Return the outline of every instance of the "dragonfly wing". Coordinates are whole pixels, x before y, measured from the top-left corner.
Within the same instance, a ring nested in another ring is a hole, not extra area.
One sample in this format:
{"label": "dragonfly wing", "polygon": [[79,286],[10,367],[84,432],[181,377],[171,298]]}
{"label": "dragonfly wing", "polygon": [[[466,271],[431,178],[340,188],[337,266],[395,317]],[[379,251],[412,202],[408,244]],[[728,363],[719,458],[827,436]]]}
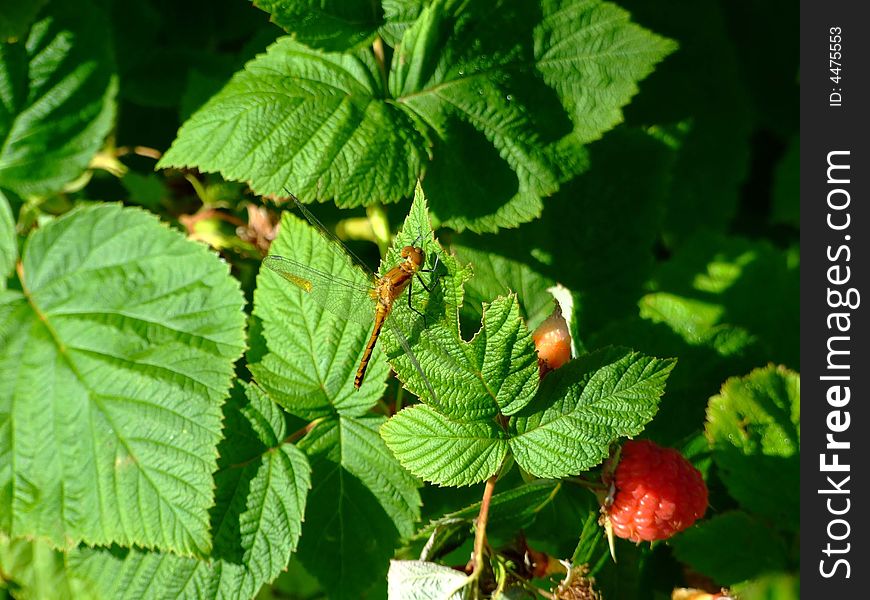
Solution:
{"label": "dragonfly wing", "polygon": [[276,255],[269,255],[263,261],[264,265],[303,291],[323,308],[344,320],[350,320],[368,326],[373,322],[375,299],[370,286],[324,272],[289,258]]}
{"label": "dragonfly wing", "polygon": [[402,348],[402,349],[417,371],[426,387],[430,402],[438,406],[438,397],[433,388],[428,378],[423,371],[419,362],[411,349],[406,337],[395,323],[394,319],[388,319],[386,324],[393,336]]}

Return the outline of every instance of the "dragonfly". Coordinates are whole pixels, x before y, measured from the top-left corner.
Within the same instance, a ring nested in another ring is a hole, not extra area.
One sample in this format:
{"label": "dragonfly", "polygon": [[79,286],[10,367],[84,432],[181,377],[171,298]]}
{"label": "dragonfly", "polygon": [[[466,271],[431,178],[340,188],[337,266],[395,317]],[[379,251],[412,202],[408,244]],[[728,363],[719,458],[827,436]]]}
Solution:
{"label": "dragonfly", "polygon": [[278,255],[268,255],[262,260],[265,266],[304,292],[325,309],[343,319],[350,319],[366,325],[374,324],[354,378],[354,388],[359,389],[363,382],[373,352],[383,328],[387,327],[419,374],[428,391],[435,400],[436,395],[398,324],[390,316],[396,303],[407,289],[408,308],[422,318],[425,327],[425,316],[412,305],[411,296],[415,278],[426,291],[431,293],[431,284],[427,285],[420,273],[435,273],[438,265],[438,255],[432,268],[425,268],[426,255],[422,247],[416,244],[422,239],[422,233],[415,242],[400,249],[401,262],[391,268],[382,276],[376,275],[348,248],[330,232],[325,227],[294,195],[285,190],[299,211],[309,223],[327,242],[327,246],[335,253],[359,267],[365,274],[368,284],[364,284],[316,269],[294,259]]}

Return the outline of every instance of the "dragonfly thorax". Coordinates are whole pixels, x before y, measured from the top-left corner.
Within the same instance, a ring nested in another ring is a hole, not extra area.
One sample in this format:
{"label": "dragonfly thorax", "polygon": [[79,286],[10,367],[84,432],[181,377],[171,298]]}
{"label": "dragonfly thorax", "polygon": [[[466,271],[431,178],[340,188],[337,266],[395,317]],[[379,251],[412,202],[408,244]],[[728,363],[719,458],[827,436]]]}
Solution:
{"label": "dragonfly thorax", "polygon": [[425,260],[425,254],[421,248],[413,246],[404,246],[401,251],[401,256],[405,261],[405,269],[415,273],[423,264]]}

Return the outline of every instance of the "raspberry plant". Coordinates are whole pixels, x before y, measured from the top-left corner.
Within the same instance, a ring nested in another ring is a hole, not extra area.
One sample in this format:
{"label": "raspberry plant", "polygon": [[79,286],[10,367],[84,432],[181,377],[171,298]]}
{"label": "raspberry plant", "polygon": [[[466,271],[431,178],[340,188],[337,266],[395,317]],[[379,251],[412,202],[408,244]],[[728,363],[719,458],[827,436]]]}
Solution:
{"label": "raspberry plant", "polygon": [[[786,10],[706,0],[677,8],[625,0],[465,0],[140,2],[43,0],[0,8],[0,589],[15,598],[636,598],[669,597],[675,588],[729,589],[746,597],[797,598],[799,379],[797,368],[796,136],[792,80],[753,76],[754,24],[781,21]],[[385,330],[359,392],[352,379],[370,329],[323,308],[258,264],[270,251],[352,279],[361,275],[284,203],[290,190],[374,267],[390,268],[403,245],[420,245],[426,252],[430,289],[399,298],[394,310],[417,364]],[[616,540],[614,563],[602,523],[612,462],[631,437],[651,438],[706,481],[712,509],[697,523],[652,544]],[[541,369],[533,330],[554,320],[554,297],[567,321],[546,352],[560,361]],[[796,73],[796,57],[782,55],[777,73]],[[759,311],[759,296],[777,311]]]}

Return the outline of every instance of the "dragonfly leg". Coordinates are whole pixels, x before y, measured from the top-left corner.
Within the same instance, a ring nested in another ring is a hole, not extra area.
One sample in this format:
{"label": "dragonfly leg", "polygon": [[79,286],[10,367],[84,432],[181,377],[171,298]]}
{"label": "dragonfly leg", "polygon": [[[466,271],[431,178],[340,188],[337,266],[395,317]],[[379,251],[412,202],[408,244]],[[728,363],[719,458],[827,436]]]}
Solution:
{"label": "dragonfly leg", "polygon": [[[441,278],[437,276],[437,270],[439,263],[440,259],[440,255],[436,253],[436,258],[434,263],[432,267],[427,269],[419,269],[419,272],[427,273],[431,273],[435,274],[434,281],[430,284],[433,288]],[[427,292],[431,293],[431,288],[424,283],[422,279],[418,274],[419,279],[424,288]]]}
{"label": "dragonfly leg", "polygon": [[[410,281],[408,289],[408,305],[409,309],[421,317],[423,321],[424,328],[428,327],[426,317],[422,312],[413,307],[412,303],[412,299],[413,277]],[[429,289],[423,283],[421,278],[420,282],[429,292]]]}
{"label": "dragonfly leg", "polygon": [[[419,282],[423,287],[426,291],[427,293],[431,293],[431,288],[426,284],[418,272],[417,277],[417,278]],[[428,271],[423,271],[426,272]]]}

